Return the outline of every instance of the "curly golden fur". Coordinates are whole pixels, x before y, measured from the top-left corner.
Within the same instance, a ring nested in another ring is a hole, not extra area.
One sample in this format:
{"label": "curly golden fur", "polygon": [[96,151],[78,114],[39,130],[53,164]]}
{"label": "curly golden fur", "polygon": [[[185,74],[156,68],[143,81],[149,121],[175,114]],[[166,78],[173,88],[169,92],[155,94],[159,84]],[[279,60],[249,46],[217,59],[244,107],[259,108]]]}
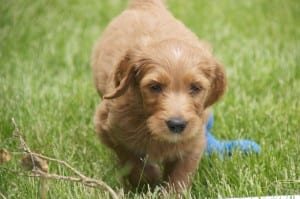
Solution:
{"label": "curly golden fur", "polygon": [[209,114],[209,109],[224,93],[226,86],[226,77],[222,65],[213,57],[210,47],[206,42],[202,41],[179,21],[172,16],[165,6],[162,0],[132,0],[127,9],[109,24],[94,48],[92,62],[95,86],[102,99],[95,113],[95,122],[96,130],[102,141],[105,144],[115,152],[120,161],[121,165],[129,167],[127,178],[134,187],[144,183],[155,185],[165,181],[168,187],[179,191],[190,186],[192,176],[196,169],[204,151],[206,142],[204,127]]}

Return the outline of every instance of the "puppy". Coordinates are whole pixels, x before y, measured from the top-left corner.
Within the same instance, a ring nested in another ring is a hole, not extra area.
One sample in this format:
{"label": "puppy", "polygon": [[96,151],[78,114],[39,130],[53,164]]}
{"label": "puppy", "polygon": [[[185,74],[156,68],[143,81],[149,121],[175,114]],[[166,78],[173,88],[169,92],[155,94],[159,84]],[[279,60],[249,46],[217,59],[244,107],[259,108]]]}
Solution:
{"label": "puppy", "polygon": [[96,44],[93,52],[92,63],[95,86],[102,99],[96,111],[94,119],[97,132],[102,142],[115,152],[122,166],[126,166],[128,170],[126,177],[133,186],[144,184],[156,185],[164,181],[169,190],[174,189],[177,193],[190,186],[192,177],[196,170],[205,148],[206,140],[204,129],[209,113],[209,109],[224,93],[226,86],[226,77],[222,66],[213,56],[209,45],[205,42],[201,41],[187,28],[179,21],[172,16],[166,8],[162,0],[132,0],[127,9],[109,24]]}

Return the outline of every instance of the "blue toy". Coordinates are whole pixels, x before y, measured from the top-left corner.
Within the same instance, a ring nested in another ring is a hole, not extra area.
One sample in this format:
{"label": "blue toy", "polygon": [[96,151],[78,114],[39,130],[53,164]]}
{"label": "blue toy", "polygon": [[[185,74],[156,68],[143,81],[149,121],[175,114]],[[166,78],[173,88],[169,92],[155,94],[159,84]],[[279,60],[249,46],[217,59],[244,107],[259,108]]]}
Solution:
{"label": "blue toy", "polygon": [[224,157],[224,155],[231,157],[233,151],[241,151],[242,153],[247,155],[251,153],[256,153],[256,154],[260,153],[260,147],[256,142],[249,140],[241,140],[223,141],[217,140],[210,132],[211,129],[214,121],[213,115],[212,113],[206,125],[206,132],[207,141],[206,152],[209,156],[213,154],[214,153],[216,153],[223,157]]}

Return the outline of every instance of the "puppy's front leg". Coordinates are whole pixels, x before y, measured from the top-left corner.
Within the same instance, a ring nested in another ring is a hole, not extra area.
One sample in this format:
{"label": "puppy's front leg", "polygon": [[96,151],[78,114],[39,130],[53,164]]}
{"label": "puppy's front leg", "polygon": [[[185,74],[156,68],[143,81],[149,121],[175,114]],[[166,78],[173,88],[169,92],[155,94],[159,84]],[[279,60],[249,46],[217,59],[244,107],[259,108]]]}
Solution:
{"label": "puppy's front leg", "polygon": [[164,164],[164,179],[167,183],[168,181],[167,189],[172,190],[176,192],[180,192],[190,187],[191,183],[191,179],[198,166],[198,164],[200,160],[202,155],[197,153],[195,154],[189,154],[181,158],[179,158],[173,161],[166,161]]}
{"label": "puppy's front leg", "polygon": [[124,147],[120,145],[116,146],[114,146],[113,149],[116,153],[119,159],[122,166],[126,168],[127,167],[128,168],[128,172],[125,177],[129,180],[130,184],[134,187],[143,186],[141,185],[149,184],[150,186],[154,186],[160,183],[161,176],[160,169],[156,164],[153,164],[131,152]]}

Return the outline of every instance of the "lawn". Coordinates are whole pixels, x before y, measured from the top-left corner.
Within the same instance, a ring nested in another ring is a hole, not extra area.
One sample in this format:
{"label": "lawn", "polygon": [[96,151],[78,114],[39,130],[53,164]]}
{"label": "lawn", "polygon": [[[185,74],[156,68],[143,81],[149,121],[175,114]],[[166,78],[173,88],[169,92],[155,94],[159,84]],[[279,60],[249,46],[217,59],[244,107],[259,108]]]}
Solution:
{"label": "lawn", "polygon": [[[223,159],[216,156],[203,158],[193,183],[193,187],[188,195],[194,198],[208,198],[300,194],[300,33],[300,2],[296,0],[246,0],[242,1],[230,0],[168,0],[169,9],[200,37],[211,43],[218,58],[225,64],[229,85],[226,95],[214,108],[215,116],[215,125],[212,131],[217,138],[226,140],[246,138],[256,140],[261,146],[262,150],[259,155],[243,156],[235,152],[232,157]],[[4,167],[15,170],[19,169],[20,150],[18,140],[13,137],[14,126],[10,119],[14,118],[21,132],[32,150],[52,157],[66,161],[86,175],[106,182],[116,191],[123,190],[118,169],[110,151],[101,145],[95,134],[93,123],[93,114],[99,99],[93,85],[90,63],[91,48],[111,18],[119,13],[127,5],[125,0],[92,0],[88,1],[70,0],[42,0],[38,1],[22,0],[0,0],[0,149],[5,148],[14,153],[11,161],[0,165],[0,197],[13,198],[40,198],[40,180],[16,175],[7,171]],[[81,184],[61,181],[48,181],[48,198],[107,198],[108,194],[103,191],[86,187]],[[131,193],[125,194],[126,198],[158,198],[158,193]],[[49,163],[50,172],[65,175],[72,175],[65,167]]]}

